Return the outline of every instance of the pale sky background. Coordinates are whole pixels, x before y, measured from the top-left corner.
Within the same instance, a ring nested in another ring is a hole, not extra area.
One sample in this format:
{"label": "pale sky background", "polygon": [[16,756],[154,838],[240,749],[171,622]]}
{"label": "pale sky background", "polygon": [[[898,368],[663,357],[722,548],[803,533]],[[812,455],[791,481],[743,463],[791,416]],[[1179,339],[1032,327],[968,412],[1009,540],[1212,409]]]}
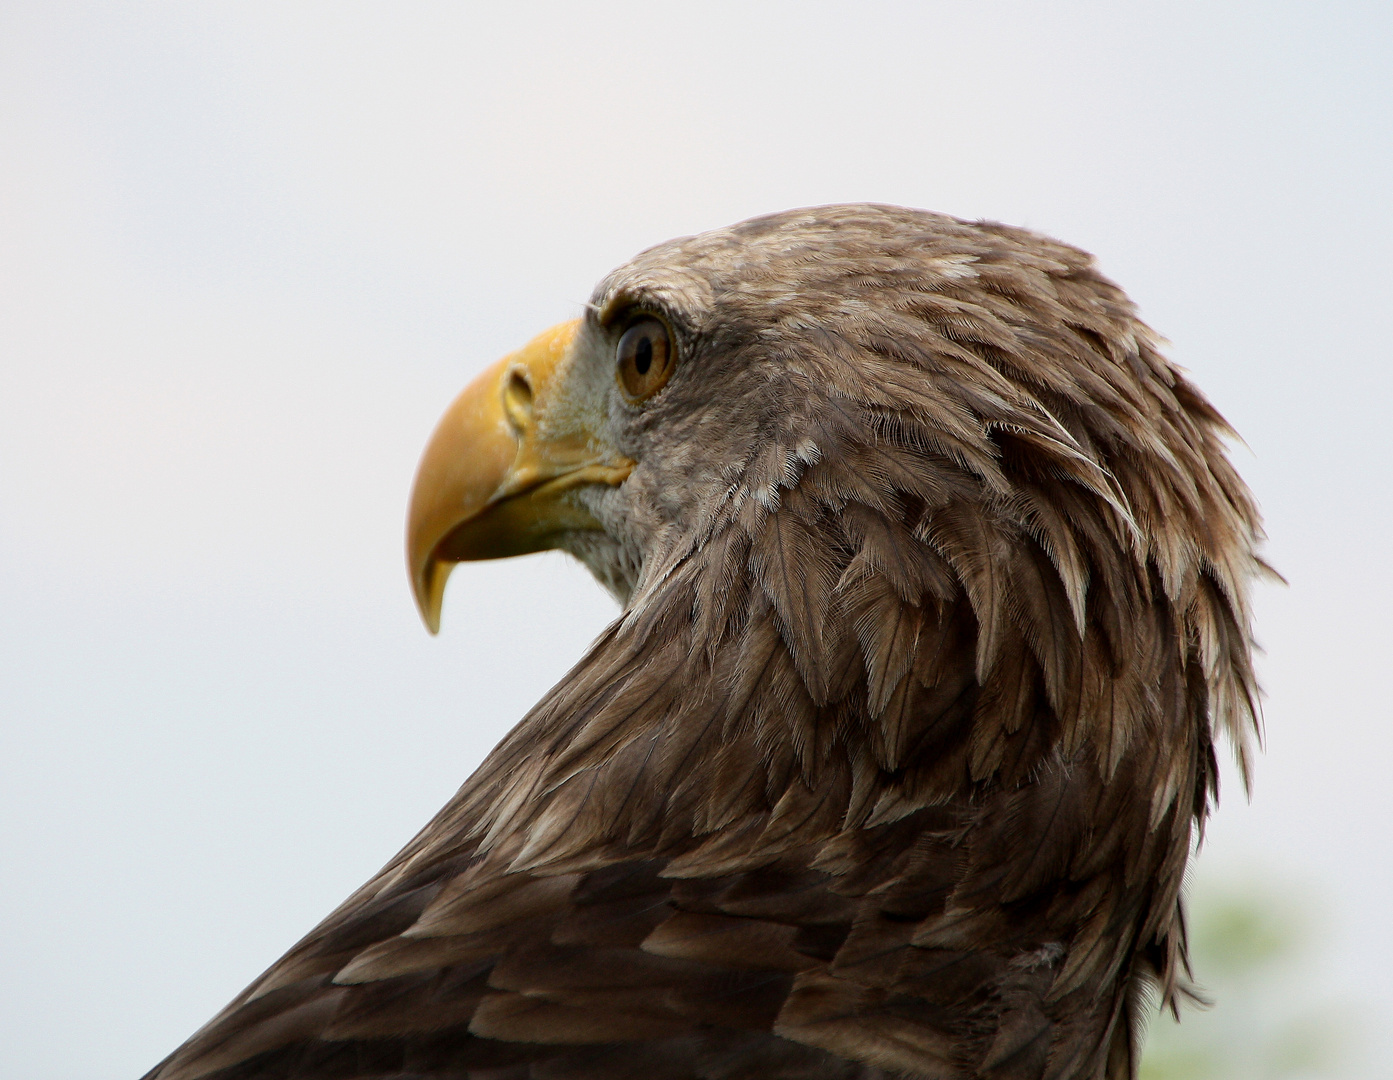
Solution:
{"label": "pale sky background", "polygon": [[439,413],[472,374],[551,323],[573,316],[599,277],[650,243],[791,206],[857,199],[893,202],[1027,225],[1092,249],[1248,443],[1233,452],[1267,514],[1270,559],[1291,582],[1258,593],[1268,736],[1250,805],[1232,771],[1198,873],[1221,878],[1255,874],[1309,897],[1320,915],[1320,948],[1298,993],[1359,1017],[1371,1062],[1393,1060],[1393,717],[1389,704],[1393,447],[1393,3],[882,3],[834,4],[116,3],[0,2],[0,988],[0,1076],[45,1080],[137,1077],[188,1035],[406,842],[615,613],[585,572],[558,555],[464,567],[453,579],[438,640],[420,626],[403,572],[402,525],[414,463]]}

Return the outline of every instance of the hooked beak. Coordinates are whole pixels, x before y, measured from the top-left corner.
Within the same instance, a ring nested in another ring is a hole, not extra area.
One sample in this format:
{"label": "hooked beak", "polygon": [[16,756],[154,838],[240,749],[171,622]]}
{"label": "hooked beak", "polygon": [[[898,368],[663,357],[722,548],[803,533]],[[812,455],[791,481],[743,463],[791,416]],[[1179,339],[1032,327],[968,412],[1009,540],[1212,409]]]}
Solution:
{"label": "hooked beak", "polygon": [[564,397],[564,373],[580,322],[576,320],[555,326],[482,373],[450,406],[430,439],[417,470],[408,514],[407,561],[416,602],[429,631],[437,633],[446,581],[456,562],[520,555],[554,547],[560,534],[603,528],[572,492],[590,484],[618,485],[628,477],[636,462],[606,449],[594,433],[582,427],[547,421],[572,410],[554,408]]}

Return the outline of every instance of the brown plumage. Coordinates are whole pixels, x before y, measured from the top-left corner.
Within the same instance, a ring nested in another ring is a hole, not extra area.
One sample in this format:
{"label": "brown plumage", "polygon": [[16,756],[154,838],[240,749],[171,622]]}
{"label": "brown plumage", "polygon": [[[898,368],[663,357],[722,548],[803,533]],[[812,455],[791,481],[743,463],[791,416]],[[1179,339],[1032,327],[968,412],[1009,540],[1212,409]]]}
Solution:
{"label": "brown plumage", "polygon": [[[1079,250],[1018,229],[891,207],[838,206],[779,214],[653,248],[600,283],[568,354],[561,393],[595,438],[633,465],[626,479],[580,485],[564,497],[599,524],[555,536],[625,601],[624,612],[397,857],[149,1077],[154,1078],[488,1078],[494,1080],[1126,1077],[1134,1074],[1144,1013],[1154,994],[1172,1006],[1184,992],[1185,938],[1180,891],[1189,852],[1217,792],[1216,739],[1226,733],[1245,768],[1255,718],[1246,589],[1257,572],[1258,513],[1223,452],[1226,423],[1160,352],[1126,298]],[[638,312],[667,326],[677,358],[668,383],[642,403],[625,398],[613,376],[615,341]]]}

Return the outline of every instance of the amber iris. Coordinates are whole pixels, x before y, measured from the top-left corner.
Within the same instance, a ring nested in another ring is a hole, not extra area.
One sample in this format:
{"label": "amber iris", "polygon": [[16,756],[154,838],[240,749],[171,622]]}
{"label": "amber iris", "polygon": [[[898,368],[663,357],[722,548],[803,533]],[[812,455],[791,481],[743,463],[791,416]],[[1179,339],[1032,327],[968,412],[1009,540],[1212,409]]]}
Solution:
{"label": "amber iris", "polygon": [[625,392],[632,400],[640,401],[654,394],[669,380],[674,364],[674,353],[667,327],[658,319],[647,317],[634,322],[622,335],[617,346],[618,378]]}

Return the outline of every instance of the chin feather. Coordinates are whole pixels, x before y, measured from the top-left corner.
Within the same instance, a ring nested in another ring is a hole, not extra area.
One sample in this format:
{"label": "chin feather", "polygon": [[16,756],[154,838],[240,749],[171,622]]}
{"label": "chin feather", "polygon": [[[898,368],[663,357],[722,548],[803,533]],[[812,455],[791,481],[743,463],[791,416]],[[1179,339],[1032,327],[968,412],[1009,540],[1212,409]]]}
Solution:
{"label": "chin feather", "polygon": [[634,590],[641,566],[640,555],[606,533],[595,531],[578,531],[564,536],[558,546],[584,564],[603,588],[612,596],[621,607],[626,607]]}

